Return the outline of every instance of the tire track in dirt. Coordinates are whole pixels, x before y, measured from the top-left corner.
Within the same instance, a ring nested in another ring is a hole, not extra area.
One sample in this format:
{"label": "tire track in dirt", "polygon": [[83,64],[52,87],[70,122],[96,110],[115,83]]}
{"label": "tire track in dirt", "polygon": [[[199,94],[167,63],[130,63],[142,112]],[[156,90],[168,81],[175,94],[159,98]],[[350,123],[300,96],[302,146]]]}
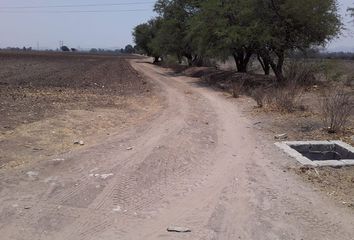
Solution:
{"label": "tire track in dirt", "polygon": [[[213,134],[209,134],[210,138],[203,142],[201,140],[212,127],[213,129],[213,124],[204,122],[199,117],[211,110],[201,108],[199,110],[189,107],[195,105],[208,105],[203,102],[196,102],[201,98],[194,96],[181,97],[177,98],[169,92],[170,101],[179,102],[178,110],[184,114],[172,118],[169,114],[168,119],[184,119],[174,124],[169,123],[168,126],[174,126],[167,134],[160,136],[159,142],[156,142],[152,149],[147,151],[139,150],[144,153],[146,152],[145,156],[133,156],[134,159],[141,159],[141,161],[126,169],[121,170],[122,174],[117,177],[116,183],[109,187],[104,195],[94,206],[95,209],[105,208],[122,207],[122,209],[132,211],[143,211],[147,208],[151,208],[152,204],[157,205],[163,198],[166,193],[173,191],[173,185],[170,179],[177,179],[182,176],[187,174],[189,170],[198,168],[199,162],[194,160],[203,155],[199,151],[192,152],[188,149],[190,145],[195,144],[199,141],[201,146],[195,148],[198,149],[208,149],[204,144],[211,144],[210,139]],[[130,163],[135,161],[133,159],[129,159]],[[209,115],[206,119],[213,119]],[[150,196],[156,196],[155,200]],[[171,104],[175,108],[176,106]],[[175,110],[169,111],[174,112]]]}
{"label": "tire track in dirt", "polygon": [[[103,192],[89,207],[98,210],[104,209],[108,210],[118,207],[122,211],[131,213],[136,216],[145,218],[152,212],[160,211],[164,206],[167,207],[168,203],[163,200],[166,195],[170,195],[176,192],[177,187],[181,195],[191,191],[201,185],[203,180],[195,175],[191,178],[190,174],[198,172],[202,175],[203,166],[211,164],[211,162],[203,162],[199,159],[205,160],[204,155],[215,148],[210,140],[216,139],[215,130],[215,123],[206,121],[211,121],[215,118],[212,111],[205,102],[198,102],[199,97],[194,96],[192,97],[187,96],[189,103],[184,103],[181,99],[177,99],[179,104],[186,104],[185,108],[178,107],[179,112],[184,113],[172,118],[171,113],[167,114],[169,130],[167,133],[159,135],[155,131],[164,133],[164,129],[157,128],[151,136],[160,136],[155,143],[141,146],[136,154],[131,155],[126,161],[131,163],[119,169],[113,170],[119,174],[111,181]],[[194,109],[190,106],[199,106],[204,104],[205,108]],[[170,92],[169,95],[175,101],[177,100]],[[180,119],[177,123],[172,119]],[[181,178],[185,181],[182,185]],[[192,184],[187,179],[193,180]],[[177,112],[174,108],[171,112]],[[88,223],[83,223],[79,225],[85,225]],[[163,118],[163,123],[167,120]],[[204,116],[209,113],[211,115]],[[203,152],[199,151],[203,148]]]}

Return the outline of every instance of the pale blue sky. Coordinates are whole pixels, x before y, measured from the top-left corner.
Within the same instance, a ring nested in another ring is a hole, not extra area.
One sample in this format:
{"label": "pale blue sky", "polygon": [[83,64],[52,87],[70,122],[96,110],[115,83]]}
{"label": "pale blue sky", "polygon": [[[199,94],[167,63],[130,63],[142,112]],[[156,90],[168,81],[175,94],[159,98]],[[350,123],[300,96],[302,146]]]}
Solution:
{"label": "pale blue sky", "polygon": [[[123,47],[127,44],[132,42],[131,32],[134,26],[146,21],[156,15],[152,12],[154,0],[106,0],[104,1],[94,0],[0,0],[0,47],[15,46],[21,47],[28,46],[37,47],[37,42],[41,48],[57,48],[61,40],[67,45],[71,47],[92,48],[90,47],[111,48]],[[351,5],[354,6],[354,0],[339,0],[344,21],[348,30],[343,32],[343,36],[329,45],[329,48],[335,50],[350,50],[354,51],[354,23],[349,23],[350,19],[346,13],[346,8]],[[58,7],[64,5],[75,5],[106,4],[104,3],[114,4],[109,6],[96,6],[64,7]],[[37,6],[53,6],[51,5],[59,6],[55,8],[26,8]],[[94,12],[98,10],[104,12]]]}

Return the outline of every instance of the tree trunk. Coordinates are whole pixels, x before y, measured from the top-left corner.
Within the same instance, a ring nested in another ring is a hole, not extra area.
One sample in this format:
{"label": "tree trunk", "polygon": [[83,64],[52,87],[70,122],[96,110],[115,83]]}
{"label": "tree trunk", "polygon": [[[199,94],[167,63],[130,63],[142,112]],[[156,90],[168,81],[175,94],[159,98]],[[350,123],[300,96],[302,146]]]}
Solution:
{"label": "tree trunk", "polygon": [[283,50],[279,50],[275,51],[275,53],[277,56],[277,62],[274,61],[274,59],[272,59],[270,52],[268,49],[262,49],[260,52],[262,59],[269,63],[269,65],[272,69],[276,77],[277,81],[279,84],[283,84],[285,81],[285,79],[283,73],[283,67],[285,56],[285,51]]}
{"label": "tree trunk", "polygon": [[154,56],[153,64],[155,64],[159,62],[159,57],[158,56]]}
{"label": "tree trunk", "polygon": [[182,64],[182,59],[181,55],[177,54],[178,62],[180,64]]}
{"label": "tree trunk", "polygon": [[186,57],[188,62],[188,66],[191,67],[193,63],[193,58],[191,54],[185,54],[184,56]]}
{"label": "tree trunk", "polygon": [[203,62],[203,57],[196,55],[193,57],[193,66],[195,66],[199,67],[203,66],[204,60]]}
{"label": "tree trunk", "polygon": [[270,64],[267,58],[264,58],[261,56],[262,55],[258,53],[257,56],[257,58],[261,65],[265,75],[269,75],[270,73]]}
{"label": "tree trunk", "polygon": [[233,54],[234,59],[236,64],[237,70],[239,72],[245,73],[247,72],[247,68],[251,57],[253,53],[251,50],[246,49],[239,49],[241,50],[236,50]]}
{"label": "tree trunk", "polygon": [[283,50],[278,50],[280,51],[276,51],[276,56],[277,54],[278,59],[276,64],[271,65],[277,79],[278,83],[282,84],[286,81],[285,80],[283,73],[283,67],[285,58],[285,54]]}

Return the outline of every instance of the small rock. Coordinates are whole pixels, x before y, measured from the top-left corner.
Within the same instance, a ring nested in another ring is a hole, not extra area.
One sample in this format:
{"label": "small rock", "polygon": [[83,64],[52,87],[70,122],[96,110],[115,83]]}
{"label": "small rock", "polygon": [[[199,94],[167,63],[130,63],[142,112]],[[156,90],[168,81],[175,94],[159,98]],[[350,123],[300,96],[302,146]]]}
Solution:
{"label": "small rock", "polygon": [[172,227],[168,227],[167,230],[168,232],[172,232],[183,233],[191,232],[191,229],[184,227],[170,226]]}
{"label": "small rock", "polygon": [[125,149],[129,151],[134,149],[132,148],[134,147],[129,147]]}
{"label": "small rock", "polygon": [[224,90],[228,88],[228,85],[224,83],[219,83],[217,84],[220,89]]}
{"label": "small rock", "polygon": [[84,145],[84,141],[80,140],[76,140],[75,139],[74,144],[78,145],[82,145],[80,146]]}
{"label": "small rock", "polygon": [[50,161],[57,162],[61,162],[66,160],[62,158],[55,158],[57,159],[53,159]]}
{"label": "small rock", "polygon": [[110,174],[101,174],[101,179],[107,179],[107,178],[112,176],[115,174],[112,173],[108,173]]}
{"label": "small rock", "polygon": [[26,173],[27,176],[32,177],[36,177],[40,174],[39,173],[34,171],[30,171]]}
{"label": "small rock", "polygon": [[288,136],[285,132],[284,134],[279,134],[274,137],[275,139],[280,140],[284,140],[288,138]]}
{"label": "small rock", "polygon": [[42,151],[44,149],[40,148],[36,148],[36,147],[31,150],[36,151]]}
{"label": "small rock", "polygon": [[24,209],[29,210],[27,209],[31,209],[31,206],[24,206]]}
{"label": "small rock", "polygon": [[121,208],[122,207],[118,206],[112,210],[115,212],[121,212]]}
{"label": "small rock", "polygon": [[352,136],[351,137],[351,141],[353,141],[354,143],[354,135]]}

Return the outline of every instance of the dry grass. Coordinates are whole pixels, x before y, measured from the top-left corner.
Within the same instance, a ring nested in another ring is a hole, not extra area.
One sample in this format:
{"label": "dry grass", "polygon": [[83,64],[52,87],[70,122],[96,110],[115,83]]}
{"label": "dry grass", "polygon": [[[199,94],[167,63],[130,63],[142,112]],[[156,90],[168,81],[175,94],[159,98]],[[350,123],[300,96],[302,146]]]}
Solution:
{"label": "dry grass", "polygon": [[299,108],[299,101],[301,98],[302,92],[302,88],[295,84],[286,84],[288,85],[275,87],[273,86],[266,89],[261,87],[253,89],[250,93],[251,97],[256,101],[258,107],[265,107],[272,111],[285,112],[289,113],[294,111]]}
{"label": "dry grass", "polygon": [[264,89],[262,88],[257,88],[255,89],[251,92],[251,94],[252,98],[256,101],[257,105],[257,107],[262,108],[264,106],[266,97],[266,93]]}
{"label": "dry grass", "polygon": [[243,77],[239,82],[237,82],[233,81],[232,84],[232,96],[235,98],[239,98],[241,93],[243,92],[245,80]]}
{"label": "dry grass", "polygon": [[327,91],[324,96],[321,103],[322,120],[325,127],[329,133],[335,133],[342,130],[346,125],[352,113],[353,105],[353,99],[351,95],[342,89],[337,88],[337,89],[331,91]]}
{"label": "dry grass", "polygon": [[284,75],[288,82],[299,85],[304,86],[312,85],[316,83],[316,75],[320,70],[320,68],[318,64],[313,62],[310,62],[302,60],[301,61],[297,60],[291,60],[286,66],[284,70]]}
{"label": "dry grass", "polygon": [[282,87],[276,88],[272,93],[273,99],[273,103],[276,109],[282,112],[293,112],[297,107],[300,99],[301,93],[301,89],[298,85],[294,84],[289,84],[289,85]]}

